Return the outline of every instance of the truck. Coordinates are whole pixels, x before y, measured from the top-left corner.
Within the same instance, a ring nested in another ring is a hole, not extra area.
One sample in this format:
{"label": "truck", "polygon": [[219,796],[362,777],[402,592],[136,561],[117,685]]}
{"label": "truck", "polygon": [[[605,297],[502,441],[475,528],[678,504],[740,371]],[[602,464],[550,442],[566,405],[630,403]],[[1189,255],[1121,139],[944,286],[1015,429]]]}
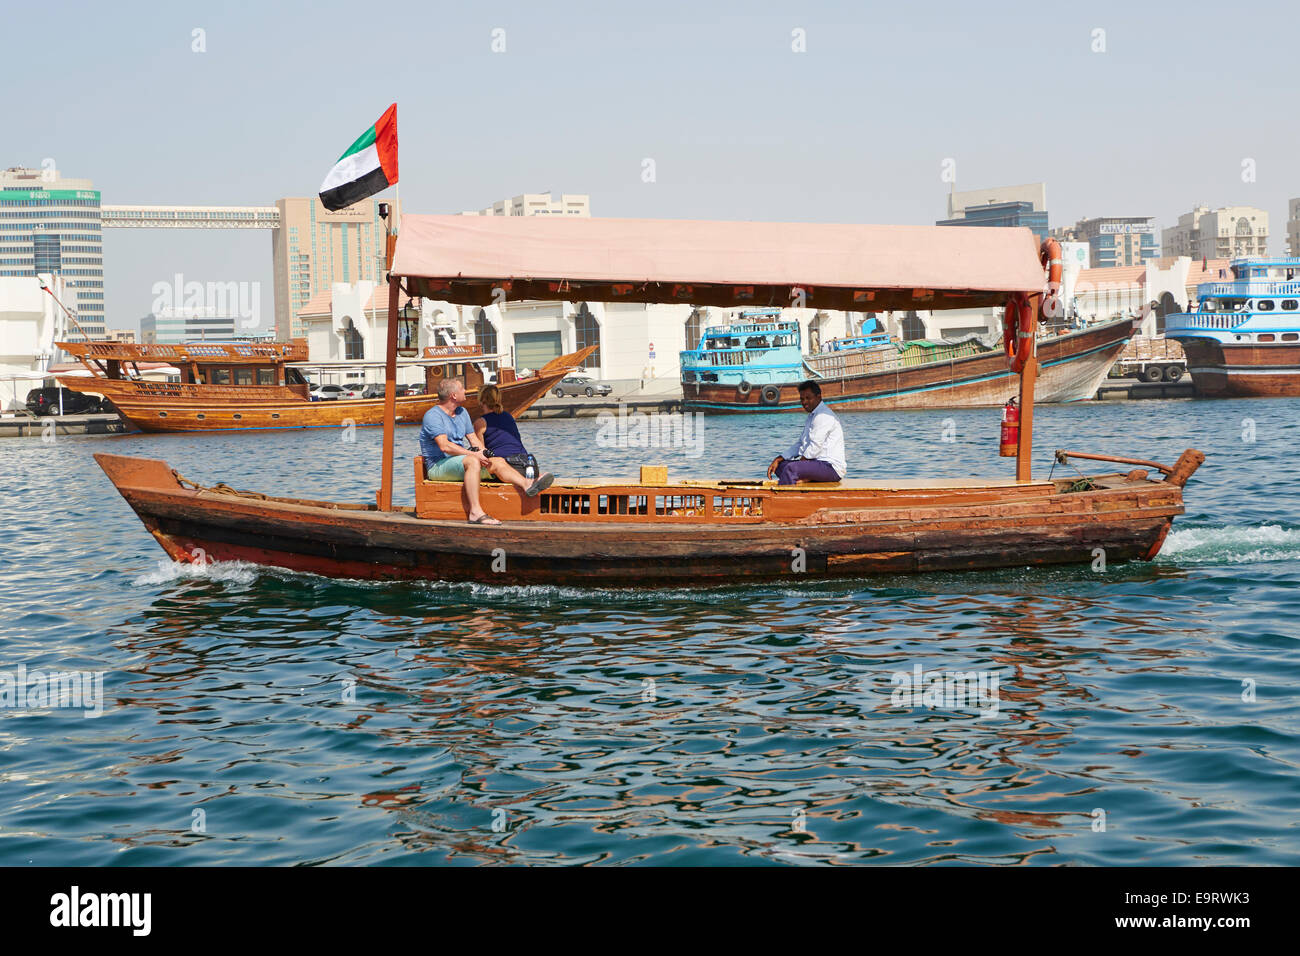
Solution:
{"label": "truck", "polygon": [[1148,336],[1136,335],[1127,343],[1110,372],[1111,377],[1135,378],[1147,382],[1178,382],[1186,372],[1186,358],[1181,346],[1177,341],[1160,336]]}

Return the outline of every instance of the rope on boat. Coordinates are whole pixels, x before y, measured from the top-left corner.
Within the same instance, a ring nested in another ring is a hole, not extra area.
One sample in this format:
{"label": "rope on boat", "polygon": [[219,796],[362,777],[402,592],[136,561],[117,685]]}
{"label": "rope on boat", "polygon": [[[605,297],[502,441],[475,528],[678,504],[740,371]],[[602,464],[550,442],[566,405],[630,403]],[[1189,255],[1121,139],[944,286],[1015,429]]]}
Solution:
{"label": "rope on boat", "polygon": [[1057,464],[1068,465],[1073,468],[1080,477],[1074,481],[1067,490],[1067,493],[1074,493],[1095,490],[1095,486],[1090,477],[1084,474],[1078,466],[1074,464],[1066,453],[1058,450],[1049,473],[1048,480],[1051,481]]}
{"label": "rope on boat", "polygon": [[268,495],[258,492],[234,489],[224,482],[220,482],[213,486],[206,486],[187,478],[179,473],[176,469],[172,469],[171,473],[181,486],[189,486],[200,493],[206,492],[262,500],[270,500]]}

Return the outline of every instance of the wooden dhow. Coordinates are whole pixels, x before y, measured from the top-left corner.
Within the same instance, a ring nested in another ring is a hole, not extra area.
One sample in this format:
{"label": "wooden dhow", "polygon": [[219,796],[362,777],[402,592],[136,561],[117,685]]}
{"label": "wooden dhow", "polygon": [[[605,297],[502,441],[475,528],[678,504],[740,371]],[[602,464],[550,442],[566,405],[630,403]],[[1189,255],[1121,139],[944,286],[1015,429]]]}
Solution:
{"label": "wooden dhow", "polygon": [[1198,285],[1193,311],[1166,316],[1165,335],[1181,344],[1198,395],[1206,397],[1292,397],[1300,395],[1300,256],[1284,257],[1243,257],[1230,262],[1231,278]]}
{"label": "wooden dhow", "polygon": [[[394,408],[388,398],[379,488],[374,503],[306,500],[197,484],[159,460],[97,454],[105,473],[167,553],[179,562],[239,561],[339,577],[603,586],[723,584],[727,582],[1083,563],[1154,558],[1183,505],[1182,490],[1205,456],[1190,448],[1173,464],[1061,451],[1057,461],[1097,459],[1133,467],[1110,474],[1034,480],[1031,473],[1036,317],[1048,286],[1043,265],[1060,254],[1052,243],[1040,255],[1029,230],[577,220],[406,215],[398,242],[390,241],[390,304],[403,292],[466,304],[490,302],[494,295],[530,299],[730,302],[788,300],[793,289],[830,308],[870,302],[877,308],[953,308],[1004,304],[1020,319],[1010,366],[1019,374],[1021,414],[1015,478],[945,480],[913,478],[779,486],[767,481],[690,479],[646,467],[639,478],[558,482],[533,499],[505,486],[483,485],[482,504],[502,525],[468,524],[462,484],[426,481],[416,457],[415,507],[393,506]],[[396,373],[396,335],[390,327],[386,373],[391,397]]]}
{"label": "wooden dhow", "polygon": [[[306,345],[300,340],[290,343],[193,343],[169,345],[104,342],[57,343],[80,362],[92,375],[57,376],[61,384],[78,391],[102,394],[132,424],[144,432],[194,432],[382,425],[386,406],[384,398],[311,401],[304,369],[310,367]],[[429,346],[416,364],[421,367],[423,394],[397,395],[394,410],[397,423],[418,423],[437,402],[436,385],[443,377],[460,377],[471,396],[466,408],[477,414],[476,391],[485,381],[484,366],[496,363],[497,356],[484,355],[478,346]],[[590,347],[556,358],[529,378],[516,379],[512,368],[500,368],[498,374],[504,409],[518,416],[595,350]],[[141,363],[168,362],[181,372],[181,382],[146,381],[131,371]]]}
{"label": "wooden dhow", "polygon": [[[824,401],[836,411],[1000,406],[1019,393],[1019,377],[1008,368],[1004,352],[967,344],[929,348],[933,355],[908,356],[897,347],[823,352],[802,356],[799,374],[782,381],[754,384],[720,372],[697,369],[683,373],[684,408],[716,413],[799,411],[798,382],[810,377],[819,382]],[[1097,324],[1063,334],[1040,336],[1036,350],[1040,367],[1036,399],[1039,403],[1066,403],[1093,398],[1133,332],[1133,321],[1123,319]],[[703,359],[718,362],[734,359],[727,351],[750,352],[740,349],[698,353]],[[912,352],[925,352],[924,346],[913,345]]]}

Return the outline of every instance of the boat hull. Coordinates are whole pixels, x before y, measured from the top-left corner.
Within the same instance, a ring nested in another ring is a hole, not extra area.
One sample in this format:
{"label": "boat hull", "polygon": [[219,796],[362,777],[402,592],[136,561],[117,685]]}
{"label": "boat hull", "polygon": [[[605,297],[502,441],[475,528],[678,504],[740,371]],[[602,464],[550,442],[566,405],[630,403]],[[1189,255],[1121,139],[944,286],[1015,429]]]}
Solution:
{"label": "boat hull", "polygon": [[1300,344],[1240,344],[1222,343],[1210,337],[1187,337],[1179,339],[1187,358],[1187,367],[1198,395],[1209,397],[1300,397]]}
{"label": "boat hull", "polygon": [[[1110,562],[1153,558],[1182,505],[1181,487],[1170,482],[1111,475],[1091,491],[1066,492],[1067,483],[992,484],[944,493],[881,486],[851,502],[856,491],[821,500],[818,489],[764,487],[768,495],[790,496],[790,508],[807,512],[799,519],[754,522],[627,520],[514,520],[498,526],[471,525],[463,520],[423,520],[412,510],[381,512],[371,506],[273,498],[189,487],[162,461],[97,454],[97,461],[167,554],[179,562],[239,561],[342,578],[597,586],[696,586],[760,580],[799,580],[903,573],[1093,563],[1101,553]],[[672,495],[699,492],[696,486],[640,490]],[[448,484],[440,491],[459,502],[462,487]],[[535,507],[535,501],[516,498],[516,508]],[[740,489],[723,488],[708,493],[736,495]],[[496,496],[515,496],[513,489],[495,489]],[[571,486],[560,494],[582,493],[583,486]],[[499,498],[487,508],[496,511],[505,498]]]}
{"label": "boat hull", "polygon": [[[992,352],[954,360],[837,378],[819,378],[823,400],[838,410],[886,410],[895,409],[1000,406],[1019,393],[1019,376],[1010,370],[1003,352]],[[1125,320],[1097,326],[1064,336],[1042,338],[1038,342],[1039,373],[1036,386],[1037,403],[1063,403],[1092,398],[1132,334],[1132,322]],[[734,386],[684,382],[684,406],[689,410],[719,413],[801,410],[796,381],[779,385],[779,399],[765,402],[761,390],[757,388],[742,396]]]}

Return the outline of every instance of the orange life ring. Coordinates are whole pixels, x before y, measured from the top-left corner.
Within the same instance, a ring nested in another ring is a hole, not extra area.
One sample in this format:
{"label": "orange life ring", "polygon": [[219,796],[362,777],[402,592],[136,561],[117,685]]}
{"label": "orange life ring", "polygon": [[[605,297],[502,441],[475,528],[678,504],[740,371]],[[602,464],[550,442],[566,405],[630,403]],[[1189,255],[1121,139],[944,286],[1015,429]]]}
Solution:
{"label": "orange life ring", "polygon": [[1004,316],[1004,348],[1008,358],[1011,371],[1018,374],[1022,371],[1032,350],[1032,342],[1034,322],[1033,310],[1026,296],[1017,293],[1008,302]]}

